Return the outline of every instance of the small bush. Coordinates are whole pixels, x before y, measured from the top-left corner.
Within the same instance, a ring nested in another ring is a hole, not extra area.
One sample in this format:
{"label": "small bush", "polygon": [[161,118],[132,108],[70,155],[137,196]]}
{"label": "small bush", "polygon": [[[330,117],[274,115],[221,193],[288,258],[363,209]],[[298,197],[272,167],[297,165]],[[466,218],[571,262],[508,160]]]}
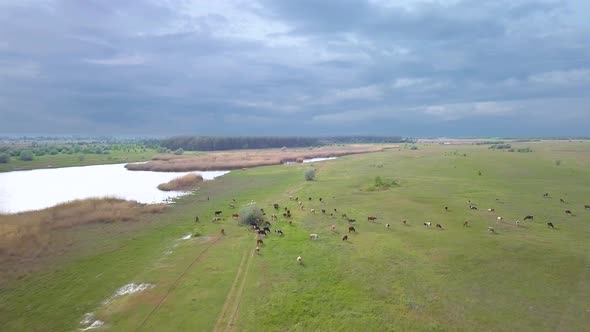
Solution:
{"label": "small bush", "polygon": [[85,160],[85,156],[84,155],[80,155],[78,158],[79,161],[84,161]]}
{"label": "small bush", "polygon": [[561,160],[555,160],[555,164],[556,166],[560,166],[561,164]]}
{"label": "small bush", "polygon": [[10,156],[6,153],[0,153],[0,163],[8,163],[10,159]]}
{"label": "small bush", "polygon": [[376,176],[374,180],[374,183],[367,188],[367,191],[373,191],[386,190],[392,187],[392,186],[396,186],[398,185],[397,181],[393,180],[383,180],[380,176]]}
{"label": "small bush", "polygon": [[176,155],[182,155],[184,152],[185,151],[181,148],[180,148],[174,151],[175,156]]}
{"label": "small bush", "polygon": [[163,147],[159,147],[157,150],[158,153],[165,153],[169,150],[167,148]]}
{"label": "small bush", "polygon": [[22,150],[20,154],[20,159],[24,161],[29,161],[33,160],[33,153],[29,150]]}
{"label": "small bush", "polygon": [[418,150],[418,147],[414,145],[413,146],[412,145],[410,149],[413,150]]}
{"label": "small bush", "polygon": [[304,176],[306,181],[311,181],[315,180],[316,172],[315,168],[309,168],[305,170]]}
{"label": "small bush", "polygon": [[240,217],[239,218],[239,223],[242,225],[249,225],[255,223],[260,226],[264,221],[264,216],[261,210],[255,205],[250,205],[241,209],[239,213]]}
{"label": "small bush", "polygon": [[534,152],[533,151],[531,148],[527,147],[525,148],[521,148],[517,149],[517,152],[524,153]]}

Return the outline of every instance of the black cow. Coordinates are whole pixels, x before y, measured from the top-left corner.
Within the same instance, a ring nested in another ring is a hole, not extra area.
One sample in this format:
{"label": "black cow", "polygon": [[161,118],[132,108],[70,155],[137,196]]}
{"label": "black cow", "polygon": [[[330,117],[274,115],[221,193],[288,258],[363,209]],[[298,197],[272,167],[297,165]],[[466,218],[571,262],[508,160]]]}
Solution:
{"label": "black cow", "polygon": [[265,235],[266,237],[266,232],[263,230],[259,230],[256,232],[260,235]]}
{"label": "black cow", "polygon": [[590,209],[590,205],[585,205],[585,209]]}
{"label": "black cow", "polygon": [[308,200],[311,201],[313,199],[310,197],[308,197]]}
{"label": "black cow", "polygon": [[356,232],[356,230],[353,226],[349,226],[348,229],[349,234],[351,232]]}
{"label": "black cow", "polygon": [[199,222],[199,217],[197,216],[196,215],[195,220],[196,223]]}
{"label": "black cow", "polygon": [[532,220],[535,218],[531,215],[528,215],[524,217],[523,220]]}
{"label": "black cow", "polygon": [[570,210],[565,210],[564,212],[569,215],[572,215],[572,211]]}
{"label": "black cow", "polygon": [[271,231],[269,227],[268,226],[264,226],[266,227],[263,227],[263,230],[266,234],[266,232],[270,233]]}
{"label": "black cow", "polygon": [[356,219],[347,219],[349,223],[350,222],[356,222]]}
{"label": "black cow", "polygon": [[554,228],[554,226],[552,222],[548,222],[547,225],[548,227],[553,228]]}
{"label": "black cow", "polygon": [[566,201],[564,199],[560,198],[560,202],[562,203],[566,203]]}
{"label": "black cow", "polygon": [[445,210],[448,211],[448,206],[445,206]]}
{"label": "black cow", "polygon": [[222,212],[221,210],[217,210],[216,212],[215,210],[215,216],[218,216],[223,213]]}
{"label": "black cow", "polygon": [[319,201],[322,202],[322,198],[320,196]]}
{"label": "black cow", "polygon": [[477,210],[477,207],[473,205],[471,205],[470,204],[469,209],[473,210]]}
{"label": "black cow", "polygon": [[321,210],[324,215],[326,212],[326,211],[327,210],[323,209]]}
{"label": "black cow", "polygon": [[543,197],[549,197],[549,193],[545,193],[544,192]]}
{"label": "black cow", "polygon": [[333,212],[337,212],[337,209],[336,208],[332,209],[335,211]]}
{"label": "black cow", "polygon": [[443,228],[441,224],[436,224],[436,227],[442,229]]}
{"label": "black cow", "polygon": [[276,233],[282,236],[284,235],[283,231],[279,229],[278,229],[274,231],[276,232]]}
{"label": "black cow", "polygon": [[348,240],[348,235],[344,235],[342,239],[344,241]]}
{"label": "black cow", "polygon": [[273,206],[275,210],[279,210],[279,205],[276,203],[274,203]]}

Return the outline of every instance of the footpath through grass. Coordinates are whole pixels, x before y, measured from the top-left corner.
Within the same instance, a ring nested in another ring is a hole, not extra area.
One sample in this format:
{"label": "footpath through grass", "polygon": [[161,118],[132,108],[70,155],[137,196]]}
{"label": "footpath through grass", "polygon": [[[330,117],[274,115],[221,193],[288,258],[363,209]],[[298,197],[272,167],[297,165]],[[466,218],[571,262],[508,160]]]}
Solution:
{"label": "footpath through grass", "polygon": [[[419,146],[418,150],[405,149],[345,157],[317,164],[317,181],[303,181],[304,165],[273,166],[233,172],[213,182],[205,182],[196,194],[180,199],[176,206],[130,238],[113,238],[116,249],[99,251],[64,264],[52,270],[3,285],[0,295],[0,320],[7,331],[76,330],[84,313],[93,312],[104,323],[103,330],[182,331],[234,330],[239,331],[433,331],[583,331],[590,323],[590,242],[590,211],[583,209],[590,201],[590,144],[574,142],[515,143],[533,148],[532,154],[489,150],[484,146]],[[253,201],[270,216],[274,202],[293,211],[292,225],[281,214],[271,229],[283,229],[283,238],[274,233],[265,238],[259,255],[254,254],[255,236],[229,216]],[[102,304],[119,287],[132,282],[151,284],[155,287]],[[367,191],[377,176],[399,183],[387,190]],[[347,233],[348,223],[341,215],[356,219],[356,233]],[[223,210],[224,220],[211,222],[214,210]],[[197,230],[202,236],[181,241],[182,237]],[[303,201],[305,211],[300,210],[291,195]],[[523,222],[523,216],[533,214],[534,222]],[[309,233],[319,234],[319,240],[310,240]],[[296,264],[296,256],[303,256],[303,265]],[[431,230],[422,225],[425,221],[433,222]],[[367,216],[377,216],[376,222],[367,222]],[[200,215],[200,223],[195,227],[194,215]],[[469,210],[469,200],[479,210]],[[551,220],[555,230],[545,224]],[[564,214],[568,208],[575,216]]]}

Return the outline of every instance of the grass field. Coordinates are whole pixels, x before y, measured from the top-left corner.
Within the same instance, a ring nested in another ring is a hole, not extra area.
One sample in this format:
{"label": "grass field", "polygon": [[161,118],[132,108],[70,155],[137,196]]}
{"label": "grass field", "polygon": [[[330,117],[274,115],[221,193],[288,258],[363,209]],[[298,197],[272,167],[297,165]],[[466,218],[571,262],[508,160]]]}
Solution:
{"label": "grass field", "polygon": [[54,168],[63,167],[82,166],[102,164],[108,164],[147,161],[158,152],[155,149],[148,149],[144,152],[137,150],[133,151],[117,150],[113,150],[108,154],[84,154],[81,160],[81,154],[64,154],[36,156],[32,161],[23,161],[16,157],[12,157],[9,163],[0,164],[0,172],[5,172],[19,170],[27,170],[43,168]]}
{"label": "grass field", "polygon": [[[532,147],[533,153],[495,151],[483,146],[420,145],[418,150],[403,149],[342,157],[336,160],[318,163],[316,181],[303,181],[305,166],[297,164],[238,170],[213,181],[203,182],[196,194],[180,198],[173,207],[130,232],[116,232],[118,224],[94,226],[71,235],[89,247],[56,262],[50,269],[8,282],[0,286],[0,320],[4,331],[70,331],[83,327],[79,323],[85,313],[92,313],[105,324],[96,330],[128,331],[585,331],[590,324],[590,211],[583,208],[590,203],[590,142],[530,142],[512,144],[516,147]],[[265,239],[259,255],[254,254],[255,236],[229,216],[253,200],[270,214],[273,202],[290,208],[294,215],[290,226],[281,215],[271,228],[284,230],[283,238],[273,233]],[[131,282],[155,285],[143,292],[110,299],[116,289]],[[386,190],[368,191],[376,176],[398,183]],[[356,219],[349,241],[341,241],[349,225],[340,213]],[[210,221],[215,210],[223,210],[226,219],[215,223]],[[302,198],[306,211],[299,210],[291,195]],[[516,225],[514,221],[532,213],[534,220]],[[443,225],[443,230],[423,227],[425,221]],[[322,215],[321,208],[331,212],[336,208],[337,216]],[[197,232],[202,236],[182,240],[185,235]],[[319,233],[319,240],[309,240],[309,233]],[[468,210],[469,200],[480,209]],[[295,262],[298,255],[303,256],[303,266]],[[366,220],[369,215],[379,218],[371,223]],[[548,220],[555,224],[555,230],[546,226]],[[236,210],[228,208],[235,198]],[[465,220],[470,220],[470,227],[462,227]],[[195,215],[200,216],[200,223],[195,225]],[[492,225],[497,233],[486,231]],[[563,213],[568,208],[574,216]]]}

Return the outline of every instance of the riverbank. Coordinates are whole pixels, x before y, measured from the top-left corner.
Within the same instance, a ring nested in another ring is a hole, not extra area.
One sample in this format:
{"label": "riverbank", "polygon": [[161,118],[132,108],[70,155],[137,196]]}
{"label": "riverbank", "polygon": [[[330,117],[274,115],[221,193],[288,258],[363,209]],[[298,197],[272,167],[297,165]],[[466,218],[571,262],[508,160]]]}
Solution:
{"label": "riverbank", "polygon": [[149,162],[138,164],[128,164],[125,166],[128,170],[141,171],[170,172],[195,171],[227,170],[276,165],[292,162],[302,162],[306,159],[338,157],[348,155],[385,151],[385,149],[399,147],[396,145],[351,145],[340,147],[323,147],[311,149],[261,150],[239,150],[223,152],[213,152],[202,155],[195,156],[179,155],[160,155],[156,156]]}

